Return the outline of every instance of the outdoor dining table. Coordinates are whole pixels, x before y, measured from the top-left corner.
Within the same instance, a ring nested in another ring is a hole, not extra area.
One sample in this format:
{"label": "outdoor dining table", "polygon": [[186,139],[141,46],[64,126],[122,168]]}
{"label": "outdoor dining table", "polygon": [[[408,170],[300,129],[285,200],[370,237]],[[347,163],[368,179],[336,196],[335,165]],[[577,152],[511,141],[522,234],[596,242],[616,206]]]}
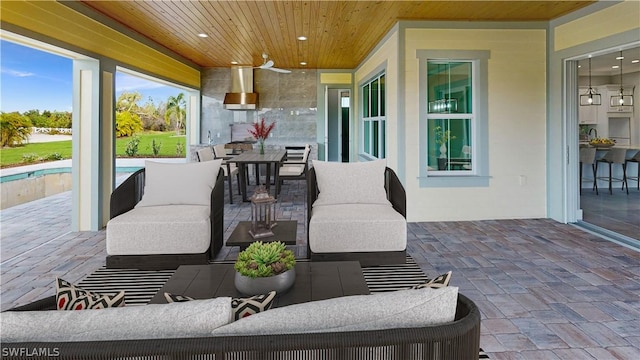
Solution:
{"label": "outdoor dining table", "polygon": [[[243,201],[245,202],[249,201],[247,197],[247,188],[246,173],[247,165],[252,164],[260,165],[265,163],[266,167],[266,182],[265,187],[267,191],[269,191],[271,182],[271,167],[274,166],[274,184],[277,184],[279,180],[279,171],[280,165],[286,157],[286,150],[265,150],[264,154],[260,154],[258,150],[253,150],[249,151],[246,151],[227,160],[229,162],[237,164],[239,171],[241,192]],[[278,193],[276,193],[273,198],[277,198]],[[258,176],[257,171],[255,176]]]}

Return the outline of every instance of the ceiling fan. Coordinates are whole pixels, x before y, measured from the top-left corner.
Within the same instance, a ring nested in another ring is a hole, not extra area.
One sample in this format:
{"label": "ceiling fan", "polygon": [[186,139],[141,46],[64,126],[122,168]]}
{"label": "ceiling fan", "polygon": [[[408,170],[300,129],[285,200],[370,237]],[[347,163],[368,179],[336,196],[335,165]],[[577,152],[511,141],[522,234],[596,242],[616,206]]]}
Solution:
{"label": "ceiling fan", "polygon": [[274,67],[273,68],[274,64],[273,60],[268,60],[268,56],[265,52],[262,55],[263,60],[263,64],[254,68],[264,69],[269,70],[276,72],[283,73],[291,73],[291,71],[290,70],[282,69]]}

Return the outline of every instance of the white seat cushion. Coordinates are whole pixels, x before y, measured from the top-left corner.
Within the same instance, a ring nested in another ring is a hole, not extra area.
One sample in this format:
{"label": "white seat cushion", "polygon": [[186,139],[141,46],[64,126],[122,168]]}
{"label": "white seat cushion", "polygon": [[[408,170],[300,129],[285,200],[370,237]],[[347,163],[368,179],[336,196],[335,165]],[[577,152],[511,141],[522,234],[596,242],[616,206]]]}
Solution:
{"label": "white seat cushion", "polygon": [[356,252],[401,251],[406,249],[407,235],[406,219],[390,205],[366,204],[314,205],[309,226],[309,243],[311,250],[315,253]]}
{"label": "white seat cushion", "polygon": [[279,170],[279,175],[284,177],[289,176],[297,176],[301,175],[304,171],[305,167],[304,165],[283,165]]}
{"label": "white seat cushion", "polygon": [[197,254],[204,253],[209,248],[211,241],[210,210],[209,206],[191,205],[171,205],[169,206],[157,206],[137,207],[112,219],[107,223],[106,236],[107,254],[112,255],[138,255],[161,254]]}

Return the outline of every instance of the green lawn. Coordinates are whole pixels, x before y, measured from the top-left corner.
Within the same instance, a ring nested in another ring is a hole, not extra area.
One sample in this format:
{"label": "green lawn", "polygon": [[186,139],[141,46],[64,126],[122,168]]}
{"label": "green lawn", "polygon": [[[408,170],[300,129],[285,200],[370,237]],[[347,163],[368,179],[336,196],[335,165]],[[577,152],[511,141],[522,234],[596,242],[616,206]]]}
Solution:
{"label": "green lawn", "polygon": [[[49,156],[55,153],[60,154],[63,159],[67,159],[71,158],[72,152],[72,142],[70,141],[62,141],[43,143],[35,143],[13,148],[4,148],[0,149],[0,166],[4,167],[19,164],[29,164],[23,160],[23,155],[28,155],[31,159],[50,158],[50,160],[58,160]],[[183,152],[181,158],[186,155],[185,136],[176,136],[174,131],[169,132],[146,132],[138,134],[140,138],[140,143],[138,149],[137,157],[153,157],[152,140],[155,139],[157,143],[162,143],[158,157],[177,157],[176,147],[179,142],[183,145]],[[127,157],[125,149],[131,138],[130,137],[116,139],[116,157]]]}

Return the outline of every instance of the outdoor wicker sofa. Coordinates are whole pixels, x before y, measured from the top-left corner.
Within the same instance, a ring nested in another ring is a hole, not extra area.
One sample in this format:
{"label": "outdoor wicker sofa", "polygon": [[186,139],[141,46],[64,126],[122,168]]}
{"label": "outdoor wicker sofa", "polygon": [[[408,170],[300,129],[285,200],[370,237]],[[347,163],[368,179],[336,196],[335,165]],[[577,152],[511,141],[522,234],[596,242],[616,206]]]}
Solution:
{"label": "outdoor wicker sofa", "polygon": [[[2,343],[1,348],[4,359],[46,359],[53,352],[57,359],[266,359],[397,359],[477,359],[479,352],[480,326],[480,313],[475,304],[462,294],[458,294],[456,314],[453,322],[441,325],[415,328],[395,328],[382,330],[269,335],[233,336],[143,340],[74,342],[52,342]],[[52,296],[8,311],[31,311],[55,309],[55,297]],[[35,351],[40,351],[43,356],[34,356]]]}

